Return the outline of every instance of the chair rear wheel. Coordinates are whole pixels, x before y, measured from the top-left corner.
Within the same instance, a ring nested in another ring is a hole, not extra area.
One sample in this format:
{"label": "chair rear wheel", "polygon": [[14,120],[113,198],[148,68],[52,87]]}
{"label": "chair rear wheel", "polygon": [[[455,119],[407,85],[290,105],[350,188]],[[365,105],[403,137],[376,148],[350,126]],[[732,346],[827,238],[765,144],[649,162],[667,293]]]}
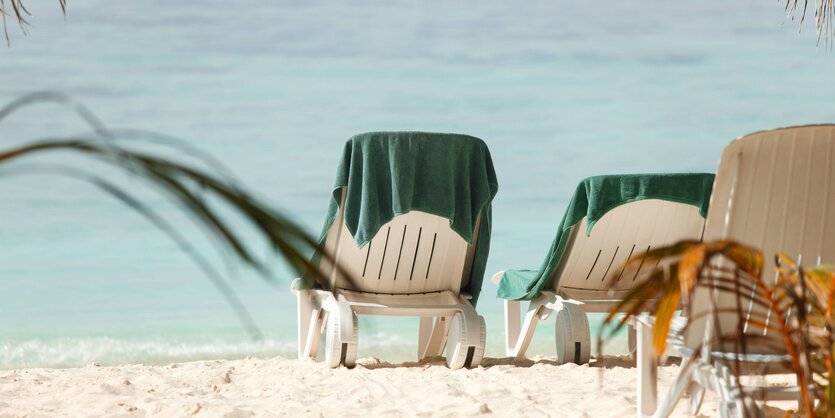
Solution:
{"label": "chair rear wheel", "polygon": [[[451,322],[445,351],[447,364],[450,369],[458,369],[463,367],[472,368],[479,366],[483,358],[486,341],[486,326],[484,318],[478,314],[475,323],[467,324],[464,315],[460,313],[456,313],[453,317]],[[478,341],[468,341],[468,326],[478,327],[478,333],[479,337]]]}
{"label": "chair rear wheel", "polygon": [[340,315],[333,313],[328,316],[326,328],[326,333],[325,362],[329,367],[334,368],[344,365],[348,368],[353,368],[356,362],[358,338],[358,323],[356,315],[352,313],[353,331],[353,338],[347,341],[342,339],[340,333]]}
{"label": "chair rear wheel", "polygon": [[578,364],[585,364],[589,362],[590,356],[590,332],[588,318],[585,312],[577,305],[570,303],[564,303],[564,308],[556,312],[556,322],[555,329],[557,357],[560,364],[571,362]]}

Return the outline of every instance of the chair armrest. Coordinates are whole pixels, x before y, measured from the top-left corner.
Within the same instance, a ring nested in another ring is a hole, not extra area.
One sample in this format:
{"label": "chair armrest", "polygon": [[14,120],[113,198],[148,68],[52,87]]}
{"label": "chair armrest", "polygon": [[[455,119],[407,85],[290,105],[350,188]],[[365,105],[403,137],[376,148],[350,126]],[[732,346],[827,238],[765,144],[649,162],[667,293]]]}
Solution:
{"label": "chair armrest", "polygon": [[[299,288],[302,282],[302,278],[294,278],[290,285],[290,290],[291,292],[294,296],[298,295],[300,289]],[[301,289],[304,290],[310,290],[308,289]]]}

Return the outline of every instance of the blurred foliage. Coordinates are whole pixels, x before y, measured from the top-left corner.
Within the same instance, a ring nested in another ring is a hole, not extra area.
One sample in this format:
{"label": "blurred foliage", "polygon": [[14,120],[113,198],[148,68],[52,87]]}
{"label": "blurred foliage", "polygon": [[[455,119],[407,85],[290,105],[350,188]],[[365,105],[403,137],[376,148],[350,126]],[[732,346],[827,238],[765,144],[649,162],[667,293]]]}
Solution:
{"label": "blurred foliage", "polygon": [[[763,279],[763,257],[760,251],[733,241],[720,241],[708,243],[686,241],[635,256],[626,262],[625,271],[636,274],[640,283],[605,317],[604,326],[614,324],[611,333],[600,337],[600,343],[633,320],[647,320],[640,316],[648,312],[654,321],[652,329],[652,348],[658,357],[662,355],[673,338],[680,342],[695,323],[709,321],[708,332],[700,346],[693,350],[694,359],[720,351],[743,354],[726,358],[700,359],[703,364],[712,364],[732,371],[736,379],[730,379],[727,384],[738,385],[740,375],[751,374],[751,368],[746,366],[745,355],[752,351],[777,354],[788,359],[783,366],[797,375],[801,415],[835,417],[835,375],[833,371],[833,356],[835,348],[835,266],[820,266],[806,270],[784,254],[775,255],[776,274],[773,282]],[[685,319],[684,326],[674,327],[675,312],[680,310]],[[700,361],[692,361],[685,367],[693,367]],[[612,285],[619,275],[609,278]],[[744,396],[748,396],[746,391],[738,390]]]}
{"label": "blurred foliage", "polygon": [[[252,194],[216,159],[185,141],[148,131],[107,128],[89,109],[60,93],[43,92],[27,95],[0,109],[0,122],[16,111],[25,107],[45,102],[59,103],[73,111],[92,127],[94,133],[29,141],[11,148],[0,149],[0,179],[22,174],[53,174],[85,181],[120,201],[135,211],[175,242],[182,251],[193,260],[224,296],[251,335],[259,339],[261,334],[247,310],[209,257],[203,255],[181,230],[184,225],[169,221],[166,214],[146,203],[147,197],[138,196],[131,185],[116,181],[109,175],[86,161],[103,164],[127,175],[128,179],[141,183],[176,205],[215,245],[225,261],[236,261],[257,271],[268,281],[275,282],[269,268],[270,260],[257,257],[251,247],[253,241],[267,243],[270,251],[285,260],[296,273],[306,275],[324,287],[325,282],[316,267],[309,261],[318,244],[299,225]],[[164,150],[163,154],[143,151],[141,147],[127,145],[149,142]],[[37,156],[53,154],[74,158],[50,159],[45,163],[36,158],[34,163],[23,164]],[[232,223],[226,219],[228,213],[247,222],[252,228],[241,228],[241,223]]]}

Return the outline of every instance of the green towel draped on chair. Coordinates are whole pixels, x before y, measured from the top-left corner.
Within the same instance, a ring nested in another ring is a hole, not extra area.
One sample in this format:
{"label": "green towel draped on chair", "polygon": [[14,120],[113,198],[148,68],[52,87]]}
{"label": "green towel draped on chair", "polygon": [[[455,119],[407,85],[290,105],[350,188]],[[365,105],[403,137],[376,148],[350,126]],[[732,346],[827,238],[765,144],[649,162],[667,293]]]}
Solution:
{"label": "green towel draped on chair", "polygon": [[703,218],[707,214],[714,175],[705,173],[685,174],[649,174],[609,175],[590,177],[580,182],[557,229],[556,236],[541,267],[537,270],[506,270],[499,281],[498,297],[509,300],[531,300],[538,296],[542,290],[549,282],[563,255],[570,233],[570,229],[585,217],[587,221],[586,235],[590,234],[595,223],[609,211],[623,204],[646,199],[658,199],[697,206]]}
{"label": "green towel draped on chair", "polygon": [[[337,217],[343,187],[348,187],[344,208],[344,221],[358,246],[363,246],[388,222],[398,215],[417,210],[449,219],[451,228],[471,245],[480,214],[479,232],[470,277],[463,279],[468,284],[461,290],[472,294],[474,306],[480,291],[490,244],[491,220],[491,203],[498,190],[498,184],[488,148],[482,140],[468,135],[418,132],[373,132],[356,135],[347,141],[337,171],[325,223],[319,241],[322,248],[328,231]],[[305,288],[313,287],[312,281],[307,280],[300,285]]]}

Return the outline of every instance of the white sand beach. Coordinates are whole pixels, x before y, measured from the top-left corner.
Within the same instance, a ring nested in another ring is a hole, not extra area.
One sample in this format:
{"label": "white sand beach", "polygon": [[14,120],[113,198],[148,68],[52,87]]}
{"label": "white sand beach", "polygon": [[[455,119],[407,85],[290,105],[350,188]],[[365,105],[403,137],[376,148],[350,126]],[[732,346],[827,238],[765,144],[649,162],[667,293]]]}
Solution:
{"label": "white sand beach", "polygon": [[[322,364],[281,358],[226,361],[199,361],[162,366],[128,365],[109,367],[94,365],[70,369],[20,369],[0,372],[0,417],[79,416],[161,416],[243,417],[256,416],[481,416],[631,417],[636,415],[635,370],[632,361],[624,357],[609,357],[585,366],[555,364],[554,358],[538,357],[532,360],[486,359],[484,366],[471,370],[448,370],[440,360],[392,365],[372,358],[361,359],[355,369],[329,369]],[[665,390],[676,374],[679,366],[671,365],[659,369],[660,392]],[[708,394],[699,416],[715,415],[716,400]],[[673,416],[688,416],[686,402],[680,402]],[[767,416],[783,416],[784,412],[770,407]]]}

